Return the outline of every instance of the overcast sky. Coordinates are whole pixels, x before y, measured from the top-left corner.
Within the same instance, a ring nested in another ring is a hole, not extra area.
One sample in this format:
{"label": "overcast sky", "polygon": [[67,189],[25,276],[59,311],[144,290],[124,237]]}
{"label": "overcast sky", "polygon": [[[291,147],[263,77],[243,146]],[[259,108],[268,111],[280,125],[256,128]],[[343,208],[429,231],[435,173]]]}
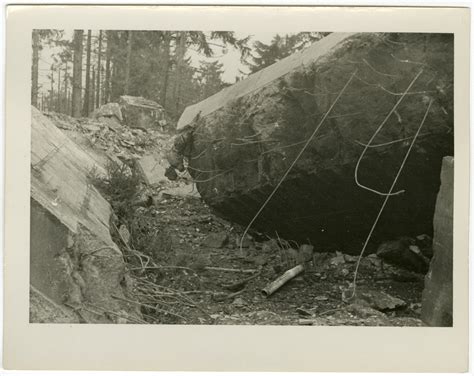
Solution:
{"label": "overcast sky", "polygon": [[[213,47],[214,53],[214,57],[208,58],[192,50],[188,50],[188,56],[190,56],[193,66],[198,67],[200,60],[213,61],[218,61],[223,64],[224,72],[222,78],[225,82],[231,83],[235,82],[236,76],[240,75],[239,70],[248,74],[248,68],[240,62],[240,51],[231,47],[224,51],[218,47]],[[49,48],[46,45],[40,54],[39,69],[39,84],[41,85],[40,92],[46,92],[50,86],[50,80],[48,76],[53,59],[53,55],[61,50],[58,48]],[[266,43],[270,42],[273,37],[278,32],[263,32],[253,33],[249,32],[248,34],[237,32],[236,37],[241,39],[251,34],[251,39],[248,45],[253,46],[254,41],[260,41]],[[66,29],[64,39],[72,39],[73,31]],[[99,32],[92,31],[94,35]],[[55,81],[58,79],[56,75]]]}

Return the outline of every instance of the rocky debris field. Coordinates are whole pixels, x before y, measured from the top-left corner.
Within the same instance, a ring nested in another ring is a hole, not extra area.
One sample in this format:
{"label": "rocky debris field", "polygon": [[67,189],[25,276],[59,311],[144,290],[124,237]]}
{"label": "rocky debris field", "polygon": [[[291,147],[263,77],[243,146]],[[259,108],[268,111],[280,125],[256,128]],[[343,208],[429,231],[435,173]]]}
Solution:
{"label": "rocky debris field", "polygon": [[102,116],[98,119],[88,118],[75,118],[62,114],[53,112],[45,113],[56,126],[63,131],[78,144],[103,156],[113,160],[129,161],[140,158],[148,151],[153,150],[154,153],[164,153],[165,152],[170,135],[160,130],[133,128],[123,125],[114,117],[108,117]]}
{"label": "rocky debris field", "polygon": [[[146,320],[151,323],[183,324],[340,325],[375,326],[421,326],[420,313],[423,275],[387,264],[374,254],[362,258],[358,273],[356,295],[352,296],[353,276],[358,258],[333,250],[302,255],[297,244],[275,239],[269,239],[260,234],[244,239],[242,251],[239,246],[242,228],[219,218],[198,198],[174,196],[165,193],[152,206],[136,208],[136,218],[140,218],[140,224],[135,223],[133,232],[153,233],[153,240],[144,246],[131,242],[124,250],[134,282],[134,291]],[[270,296],[266,296],[262,291],[265,286],[276,279],[287,270],[302,262],[304,266],[304,272],[288,282]],[[140,247],[140,254],[129,251]]]}
{"label": "rocky debris field", "polygon": [[[94,179],[93,183],[110,203],[115,213],[111,236],[123,252],[129,275],[126,282],[133,292],[133,298],[112,297],[131,307],[139,307],[144,321],[153,324],[322,325],[393,326],[421,326],[420,311],[424,275],[429,261],[430,239],[424,236],[414,239],[405,238],[381,244],[377,253],[368,255],[360,260],[355,295],[352,282],[359,257],[341,253],[336,249],[320,249],[317,244],[299,244],[279,238],[277,233],[270,237],[255,231],[245,238],[239,246],[243,230],[241,226],[224,220],[201,200],[191,179],[186,173],[178,175],[173,182],[162,178],[166,168],[165,155],[171,141],[170,135],[158,130],[131,129],[112,118],[74,119],[64,115],[48,113],[48,117],[73,140],[108,170],[108,176]],[[271,294],[265,294],[262,289],[299,264],[302,271]],[[393,260],[403,260],[394,264]]]}

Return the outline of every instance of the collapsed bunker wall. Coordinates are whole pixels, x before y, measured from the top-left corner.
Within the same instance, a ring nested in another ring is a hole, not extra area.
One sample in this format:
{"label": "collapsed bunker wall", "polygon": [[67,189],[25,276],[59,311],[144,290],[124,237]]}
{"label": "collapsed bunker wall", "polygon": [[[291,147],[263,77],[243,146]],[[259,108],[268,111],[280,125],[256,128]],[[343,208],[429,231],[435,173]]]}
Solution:
{"label": "collapsed bunker wall", "polygon": [[249,223],[283,176],[326,113],[327,117],[317,133],[270,201],[254,223],[253,228],[272,235],[276,232],[281,236],[301,242],[310,241],[319,247],[336,245],[347,252],[356,251],[353,246],[360,243],[370,230],[384,197],[360,187],[355,182],[356,165],[364,149],[386,117],[390,115],[367,149],[358,169],[358,179],[361,184],[381,192],[387,193],[431,101],[432,105],[395,188],[404,192],[390,198],[373,236],[374,241],[404,235],[431,234],[436,195],[439,188],[442,156],[453,154],[453,34],[431,34],[333,33],[303,51],[292,55],[258,72],[185,110],[178,123],[179,136],[170,158],[171,165],[180,169],[183,156],[203,200],[222,215],[245,226]]}
{"label": "collapsed bunker wall", "polygon": [[138,322],[141,316],[137,306],[119,299],[128,299],[132,297],[130,278],[127,273],[122,253],[112,240],[109,226],[113,213],[109,204],[93,186],[93,176],[104,175],[105,171],[91,156],[72,141],[47,118],[32,106],[31,183],[30,252],[30,322]]}

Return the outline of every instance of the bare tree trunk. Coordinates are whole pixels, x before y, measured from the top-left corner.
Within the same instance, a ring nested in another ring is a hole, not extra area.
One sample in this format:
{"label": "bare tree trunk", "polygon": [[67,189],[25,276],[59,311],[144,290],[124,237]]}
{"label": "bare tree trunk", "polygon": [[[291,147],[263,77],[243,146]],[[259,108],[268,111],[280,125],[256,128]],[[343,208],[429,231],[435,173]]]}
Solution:
{"label": "bare tree trunk", "polygon": [[126,58],[125,75],[125,80],[124,93],[125,95],[129,94],[130,88],[130,79],[131,59],[132,45],[133,31],[128,31],[127,52]]}
{"label": "bare tree trunk", "polygon": [[181,79],[183,63],[184,63],[184,58],[186,50],[186,43],[187,33],[184,31],[179,33],[179,36],[177,44],[176,53],[176,73],[174,91],[173,99],[175,103],[175,114],[177,117],[178,113],[180,104]]}
{"label": "bare tree trunk", "polygon": [[98,55],[97,70],[97,75],[96,92],[96,96],[95,100],[96,106],[94,107],[98,108],[100,106],[101,86],[100,78],[101,76],[101,64],[102,44],[102,30],[100,30],[99,33]]}
{"label": "bare tree trunk", "polygon": [[110,89],[111,67],[110,67],[112,52],[112,48],[111,31],[107,31],[106,34],[107,38],[106,57],[105,78],[104,87],[105,85],[104,93],[104,97],[103,102],[107,104],[110,100]]}
{"label": "bare tree trunk", "polygon": [[69,114],[68,97],[68,64],[67,60],[65,64],[64,83],[64,97],[65,105],[64,112],[65,114]]}
{"label": "bare tree trunk", "polygon": [[73,69],[73,78],[72,101],[72,116],[77,118],[81,116],[81,107],[82,85],[82,65],[83,43],[83,30],[74,30],[74,38],[73,42],[74,46]]}
{"label": "bare tree trunk", "polygon": [[90,101],[89,114],[93,112],[95,108],[95,67],[92,67],[92,77],[91,84],[90,97]]}
{"label": "bare tree trunk", "polygon": [[48,111],[53,111],[55,106],[54,105],[54,69],[53,65],[51,65],[50,82],[50,91],[49,106]]}
{"label": "bare tree trunk", "polygon": [[61,107],[60,103],[61,99],[60,80],[60,74],[61,70],[59,66],[58,67],[58,76],[57,93],[57,106],[56,111],[59,113],[61,111]]}
{"label": "bare tree trunk", "polygon": [[171,36],[171,32],[165,30],[164,35],[163,49],[164,54],[163,69],[163,84],[160,97],[161,105],[166,108],[166,100],[168,84],[169,75],[170,61],[170,48]]}
{"label": "bare tree trunk", "polygon": [[38,106],[38,82],[39,62],[39,58],[40,40],[39,31],[33,29],[32,36],[32,46],[33,50],[32,59],[32,76],[31,99],[31,104],[36,107]]}
{"label": "bare tree trunk", "polygon": [[86,72],[85,85],[84,100],[82,114],[86,118],[89,114],[90,102],[89,104],[90,94],[90,73],[91,63],[90,65],[91,59],[91,30],[88,30],[87,38],[86,55]]}

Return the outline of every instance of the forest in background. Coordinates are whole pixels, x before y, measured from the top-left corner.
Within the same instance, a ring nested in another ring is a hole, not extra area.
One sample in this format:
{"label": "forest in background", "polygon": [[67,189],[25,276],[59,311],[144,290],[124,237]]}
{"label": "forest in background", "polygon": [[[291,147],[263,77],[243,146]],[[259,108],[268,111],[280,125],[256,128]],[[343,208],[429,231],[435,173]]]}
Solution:
{"label": "forest in background", "polygon": [[[304,48],[328,34],[319,32],[305,32],[283,35],[275,34],[270,43],[266,44],[260,41],[251,41],[251,35],[239,39],[234,32],[224,31],[205,32],[199,31],[159,31],[75,30],[69,38],[63,30],[34,30],[32,34],[32,73],[31,104],[43,111],[53,111],[77,117],[89,116],[95,109],[106,103],[116,102],[121,95],[141,96],[155,101],[164,107],[168,118],[176,120],[187,106],[205,99],[229,85],[221,79],[225,68],[216,55],[216,49],[225,54],[230,47],[239,51],[241,62],[253,73],[291,54]],[[46,73],[49,85],[39,83],[39,62],[42,58],[41,52],[45,47],[52,48],[56,51],[51,57],[51,64]],[[196,67],[191,60],[191,52],[203,58]],[[246,75],[242,72],[235,80],[236,82]],[[211,61],[205,58],[216,58]]]}

